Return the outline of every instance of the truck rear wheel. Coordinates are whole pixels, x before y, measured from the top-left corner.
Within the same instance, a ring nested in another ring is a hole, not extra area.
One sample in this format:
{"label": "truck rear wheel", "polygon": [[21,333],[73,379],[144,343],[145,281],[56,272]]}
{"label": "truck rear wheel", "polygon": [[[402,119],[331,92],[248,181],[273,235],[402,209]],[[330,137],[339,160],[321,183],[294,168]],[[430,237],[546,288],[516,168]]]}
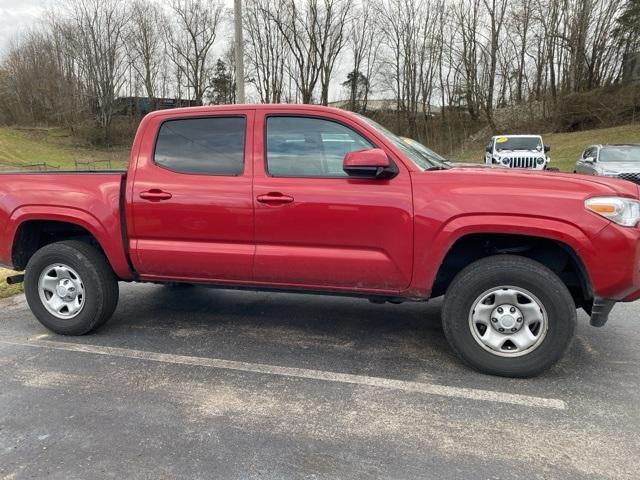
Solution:
{"label": "truck rear wheel", "polygon": [[463,361],[473,368],[484,373],[512,377],[528,377],[536,375],[551,367],[561,358],[573,339],[577,317],[575,303],[568,290],[559,277],[542,264],[527,258],[509,255],[499,255],[478,260],[459,273],[449,287],[445,297],[442,316],[445,335],[452,348]]}
{"label": "truck rear wheel", "polygon": [[110,319],[118,303],[119,292],[117,279],[103,254],[90,245],[79,241],[62,241],[47,245],[36,252],[29,261],[25,273],[25,295],[31,310],[38,320],[46,327],[56,333],[64,335],[83,335],[97,328]]}

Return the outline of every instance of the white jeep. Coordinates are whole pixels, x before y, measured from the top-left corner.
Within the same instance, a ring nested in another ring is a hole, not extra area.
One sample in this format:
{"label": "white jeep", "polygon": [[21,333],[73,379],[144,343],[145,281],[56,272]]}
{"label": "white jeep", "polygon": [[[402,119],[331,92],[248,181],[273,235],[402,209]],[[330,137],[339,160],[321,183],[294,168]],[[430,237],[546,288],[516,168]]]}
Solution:
{"label": "white jeep", "polygon": [[498,164],[504,167],[513,168],[535,169],[540,170],[547,169],[550,158],[545,154],[550,151],[550,147],[544,144],[540,135],[501,135],[492,137],[491,141],[485,146],[485,156],[484,160],[486,164]]}

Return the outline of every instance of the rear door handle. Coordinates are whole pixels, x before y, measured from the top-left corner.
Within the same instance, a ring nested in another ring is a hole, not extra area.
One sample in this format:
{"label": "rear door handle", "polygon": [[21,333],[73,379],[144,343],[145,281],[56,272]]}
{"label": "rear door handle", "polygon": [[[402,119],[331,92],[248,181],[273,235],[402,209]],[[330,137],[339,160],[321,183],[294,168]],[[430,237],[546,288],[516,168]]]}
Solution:
{"label": "rear door handle", "polygon": [[139,194],[140,198],[151,201],[157,201],[168,200],[172,198],[172,195],[159,189],[153,189],[146,191],[144,191]]}
{"label": "rear door handle", "polygon": [[257,201],[264,204],[275,205],[282,205],[294,202],[293,196],[285,195],[279,192],[271,192],[264,195],[257,196]]}

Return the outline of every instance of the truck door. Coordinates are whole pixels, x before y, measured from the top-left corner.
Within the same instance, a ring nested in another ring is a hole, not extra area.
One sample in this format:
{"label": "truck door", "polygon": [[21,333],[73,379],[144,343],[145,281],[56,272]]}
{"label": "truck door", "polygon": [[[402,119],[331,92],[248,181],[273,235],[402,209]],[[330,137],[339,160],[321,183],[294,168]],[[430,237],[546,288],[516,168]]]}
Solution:
{"label": "truck door", "polygon": [[142,278],[218,281],[251,281],[254,254],[252,180],[252,146],[253,112],[217,111],[213,114],[171,117],[170,114],[152,118],[142,141],[130,198],[130,238],[131,260]]}
{"label": "truck door", "polygon": [[358,125],[342,116],[326,113],[322,117],[304,116],[299,113],[270,115],[258,110],[256,114],[254,165],[254,194],[256,225],[256,254],[254,277],[256,281],[285,286],[334,290],[396,292],[408,287],[411,279],[413,252],[413,229],[411,184],[409,172],[399,164],[399,174],[391,180],[358,179],[348,178],[342,167],[343,155],[349,151],[375,147],[374,142],[358,129]]}

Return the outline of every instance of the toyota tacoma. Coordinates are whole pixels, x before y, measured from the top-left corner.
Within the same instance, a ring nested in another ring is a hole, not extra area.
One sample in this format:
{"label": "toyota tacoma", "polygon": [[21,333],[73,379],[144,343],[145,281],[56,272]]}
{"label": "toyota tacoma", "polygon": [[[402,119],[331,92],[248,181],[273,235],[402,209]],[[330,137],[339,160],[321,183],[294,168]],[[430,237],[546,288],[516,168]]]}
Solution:
{"label": "toyota tacoma", "polygon": [[623,180],[516,169],[458,168],[429,160],[392,133],[363,116],[336,109],[305,105],[238,105],[167,110],[150,113],[141,122],[132,147],[127,171],[89,172],[4,173],[0,177],[0,264],[25,273],[9,279],[14,282],[24,280],[26,299],[37,320],[57,334],[80,335],[96,330],[112,316],[118,303],[118,282],[160,282],[359,296],[375,302],[423,301],[444,295],[442,311],[443,330],[454,352],[467,364],[485,373],[517,377],[536,375],[559,361],[575,334],[578,307],[587,311],[594,326],[603,326],[615,302],[629,302],[640,298],[640,206],[638,185]]}

